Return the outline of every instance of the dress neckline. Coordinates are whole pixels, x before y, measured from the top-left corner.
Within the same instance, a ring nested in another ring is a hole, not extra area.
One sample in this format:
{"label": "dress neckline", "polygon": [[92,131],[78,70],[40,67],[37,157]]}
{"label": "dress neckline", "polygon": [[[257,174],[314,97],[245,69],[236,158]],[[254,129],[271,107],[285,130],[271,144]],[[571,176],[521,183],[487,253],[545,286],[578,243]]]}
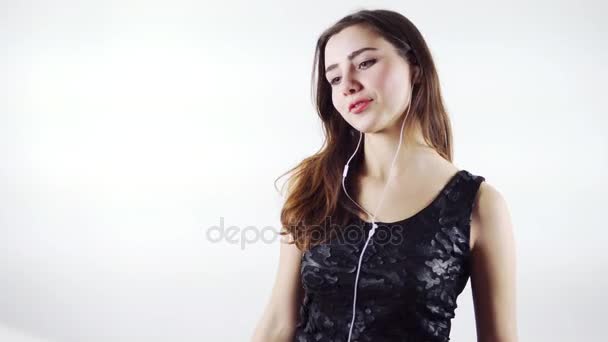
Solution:
{"label": "dress neckline", "polygon": [[[432,199],[430,203],[420,210],[414,214],[406,218],[401,219],[393,222],[384,222],[376,221],[375,223],[379,226],[388,226],[406,223],[421,215],[435,206],[435,205],[445,193],[447,189],[451,187],[453,183],[455,183],[459,176],[467,171],[463,169],[456,172],[446,183],[441,189],[437,195]],[[367,221],[356,215],[357,219],[363,224],[371,226],[372,222]]]}

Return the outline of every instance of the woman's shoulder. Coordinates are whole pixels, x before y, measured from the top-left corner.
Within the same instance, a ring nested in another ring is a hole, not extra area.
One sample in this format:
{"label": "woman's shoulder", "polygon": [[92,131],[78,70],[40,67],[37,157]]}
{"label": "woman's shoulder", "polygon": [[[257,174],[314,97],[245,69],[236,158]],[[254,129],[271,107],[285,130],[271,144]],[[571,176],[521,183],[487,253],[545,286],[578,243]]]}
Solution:
{"label": "woman's shoulder", "polygon": [[473,202],[473,208],[471,221],[472,229],[472,249],[478,240],[490,241],[497,237],[511,234],[512,226],[509,207],[506,199],[502,192],[494,185],[485,180],[479,184],[479,188]]}
{"label": "woman's shoulder", "polygon": [[484,180],[480,184],[474,201],[475,215],[481,218],[486,218],[505,214],[508,209],[506,200],[503,194],[492,184]]}

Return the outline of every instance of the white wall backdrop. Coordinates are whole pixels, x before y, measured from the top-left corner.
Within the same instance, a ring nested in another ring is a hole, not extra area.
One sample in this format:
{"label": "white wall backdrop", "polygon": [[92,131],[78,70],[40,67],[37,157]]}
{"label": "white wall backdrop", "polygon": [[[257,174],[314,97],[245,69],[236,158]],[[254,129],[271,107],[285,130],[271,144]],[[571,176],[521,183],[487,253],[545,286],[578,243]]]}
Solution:
{"label": "white wall backdrop", "polygon": [[[608,57],[606,3],[600,0],[572,1],[297,1],[4,1],[0,1],[0,304],[0,341],[72,341],[247,341],[268,299],[278,263],[279,241],[265,243],[246,233],[245,226],[278,228],[281,198],[272,185],[275,178],[321,146],[321,129],[309,96],[314,44],[321,31],[346,14],[361,8],[385,8],[400,11],[418,25],[434,56],[454,130],[456,166],[486,177],[508,200],[515,228],[518,257],[518,322],[521,341],[595,341],[603,338],[608,276],[606,197],[608,186],[608,124],[605,95]],[[451,336],[454,341],[474,341],[476,328],[469,285],[460,298]],[[238,227],[232,241],[211,242],[208,230],[221,223]]]}

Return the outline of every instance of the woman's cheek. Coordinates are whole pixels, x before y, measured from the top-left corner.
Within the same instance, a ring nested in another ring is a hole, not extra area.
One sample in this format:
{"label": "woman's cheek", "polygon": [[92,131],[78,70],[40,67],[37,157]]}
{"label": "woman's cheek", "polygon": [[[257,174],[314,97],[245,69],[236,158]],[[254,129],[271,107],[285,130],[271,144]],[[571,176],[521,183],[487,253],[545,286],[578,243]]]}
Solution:
{"label": "woman's cheek", "polygon": [[383,67],[384,68],[379,68],[378,72],[373,75],[372,82],[373,86],[376,91],[383,93],[391,89],[391,85],[394,81],[393,82],[394,75],[391,74],[389,68]]}

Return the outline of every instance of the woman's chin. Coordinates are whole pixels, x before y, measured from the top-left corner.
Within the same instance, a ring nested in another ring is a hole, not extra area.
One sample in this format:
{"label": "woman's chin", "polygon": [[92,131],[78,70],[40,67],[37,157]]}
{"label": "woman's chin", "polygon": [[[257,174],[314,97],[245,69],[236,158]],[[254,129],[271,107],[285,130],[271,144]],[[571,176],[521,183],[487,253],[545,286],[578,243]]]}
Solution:
{"label": "woman's chin", "polygon": [[357,120],[352,126],[357,130],[363,133],[373,133],[377,131],[377,124],[375,120],[366,120],[369,118],[360,118],[364,120]]}

